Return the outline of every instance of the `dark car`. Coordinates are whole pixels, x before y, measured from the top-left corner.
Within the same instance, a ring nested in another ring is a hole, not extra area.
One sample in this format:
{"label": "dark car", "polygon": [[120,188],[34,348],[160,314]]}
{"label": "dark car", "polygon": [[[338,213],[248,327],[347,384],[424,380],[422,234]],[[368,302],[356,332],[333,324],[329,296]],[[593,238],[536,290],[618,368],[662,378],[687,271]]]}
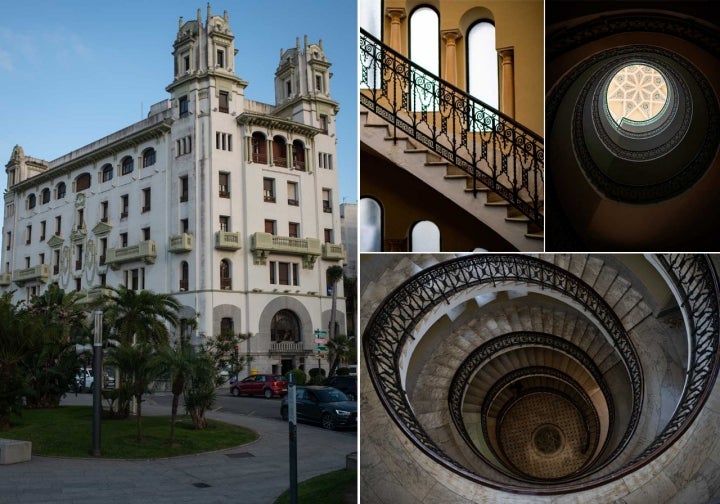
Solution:
{"label": "dark car", "polygon": [[262,395],[268,399],[274,396],[283,396],[287,394],[288,384],[286,377],[282,375],[262,374],[251,375],[240,381],[235,381],[230,387],[231,394],[235,396],[246,395]]}
{"label": "dark car", "polygon": [[[296,406],[297,420],[318,423],[324,428],[333,430],[342,427],[354,428],[357,424],[357,403],[348,400],[347,396],[339,390],[331,387],[321,386],[297,386],[296,391]],[[288,420],[288,396],[282,399],[280,414],[284,420]]]}
{"label": "dark car", "polygon": [[324,385],[332,387],[342,391],[351,401],[355,401],[357,397],[357,376],[347,376],[337,375],[326,379],[323,383]]}

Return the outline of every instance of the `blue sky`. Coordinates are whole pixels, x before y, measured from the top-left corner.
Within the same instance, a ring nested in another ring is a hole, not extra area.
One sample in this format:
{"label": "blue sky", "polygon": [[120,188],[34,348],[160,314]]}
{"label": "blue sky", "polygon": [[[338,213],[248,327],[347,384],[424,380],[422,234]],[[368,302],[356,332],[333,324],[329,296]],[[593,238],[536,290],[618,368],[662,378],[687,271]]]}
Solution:
{"label": "blue sky", "polygon": [[[193,20],[199,7],[205,21],[207,1],[203,0],[158,0],[111,2],[95,0],[27,0],[4,4],[0,25],[0,194],[7,187],[4,167],[16,143],[24,148],[26,155],[51,160],[129,125],[146,116],[150,105],[169,97],[165,89],[173,77],[172,45],[176,36],[179,17]],[[294,47],[296,38],[307,34],[312,43],[322,38],[325,51],[332,64],[332,97],[341,104],[337,119],[341,201],[357,202],[358,116],[356,2],[351,0],[227,0],[210,2],[213,15],[228,11],[238,53],[235,59],[235,74],[250,82],[245,96],[252,100],[274,103],[274,76],[281,48]]]}

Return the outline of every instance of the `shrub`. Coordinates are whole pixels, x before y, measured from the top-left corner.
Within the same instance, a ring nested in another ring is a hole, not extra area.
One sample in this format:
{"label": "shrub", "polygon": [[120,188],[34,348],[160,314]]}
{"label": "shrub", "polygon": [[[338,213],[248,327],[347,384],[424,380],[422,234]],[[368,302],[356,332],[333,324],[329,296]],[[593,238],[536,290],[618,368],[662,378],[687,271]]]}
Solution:
{"label": "shrub", "polygon": [[287,377],[289,381],[290,374],[294,375],[294,381],[295,385],[305,385],[307,380],[307,376],[303,370],[299,369],[294,369],[286,373],[286,377]]}
{"label": "shrub", "polygon": [[320,375],[324,377],[326,374],[325,370],[321,368],[314,368],[310,369],[309,374],[311,378],[315,378],[316,376]]}

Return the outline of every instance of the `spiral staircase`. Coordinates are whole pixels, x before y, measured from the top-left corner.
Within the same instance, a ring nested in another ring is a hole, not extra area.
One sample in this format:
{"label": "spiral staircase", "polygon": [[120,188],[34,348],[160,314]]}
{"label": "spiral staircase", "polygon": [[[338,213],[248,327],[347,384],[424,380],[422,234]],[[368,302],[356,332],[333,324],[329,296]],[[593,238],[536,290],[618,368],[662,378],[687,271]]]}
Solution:
{"label": "spiral staircase", "polygon": [[362,255],[361,295],[363,342],[361,452],[362,500],[369,503],[460,502],[720,502],[720,391],[714,389],[719,362],[719,301],[715,259],[701,255]]}

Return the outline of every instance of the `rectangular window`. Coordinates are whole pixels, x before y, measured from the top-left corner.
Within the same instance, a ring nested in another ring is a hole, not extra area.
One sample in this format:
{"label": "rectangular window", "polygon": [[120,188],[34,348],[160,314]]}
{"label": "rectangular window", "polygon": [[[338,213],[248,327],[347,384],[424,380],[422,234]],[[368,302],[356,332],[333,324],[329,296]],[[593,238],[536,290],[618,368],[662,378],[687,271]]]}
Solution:
{"label": "rectangular window", "polygon": [[190,72],[191,69],[190,64],[190,57],[189,53],[184,53],[182,57],[183,59],[183,71],[186,73]]}
{"label": "rectangular window", "polygon": [[180,156],[191,153],[192,138],[191,136],[187,136],[176,140],[176,156]]}
{"label": "rectangular window", "polygon": [[276,267],[277,263],[274,261],[269,261],[269,272],[270,284],[276,284]]}
{"label": "rectangular window", "polygon": [[289,224],[289,232],[288,236],[296,238],[300,237],[299,236],[299,223],[291,222]]}
{"label": "rectangular window", "polygon": [[232,135],[227,133],[216,132],[216,149],[221,150],[228,151],[232,151]]}
{"label": "rectangular window", "polygon": [[295,287],[299,285],[299,264],[295,263],[291,263],[292,269],[292,283]]}
{"label": "rectangular window", "polygon": [[229,93],[226,91],[220,91],[219,94],[219,111],[223,113],[228,113],[229,111]]}
{"label": "rectangular window", "polygon": [[28,256],[29,257],[25,257],[25,268],[29,268],[30,266],[30,257]]}
{"label": "rectangular window", "polygon": [[11,250],[12,234],[10,231],[6,232],[6,250]]}
{"label": "rectangular window", "polygon": [[46,221],[41,221],[40,226],[40,241],[44,241],[46,237]]}
{"label": "rectangular window", "polygon": [[26,245],[27,245],[31,244],[32,236],[32,225],[28,225],[27,227],[26,225]]}
{"label": "rectangular window", "polygon": [[323,77],[320,73],[315,76],[315,84],[316,92],[318,93],[322,93],[323,91]]}
{"label": "rectangular window", "polygon": [[323,212],[328,213],[332,213],[332,208],[331,191],[330,189],[322,188],[322,194]]}
{"label": "rectangular window", "polygon": [[223,49],[217,49],[216,54],[216,63],[217,67],[222,68],[226,67],[225,66],[225,53]]}
{"label": "rectangular window", "polygon": [[148,227],[144,227],[146,228],[142,228],[142,231],[143,241],[147,241],[151,239],[150,229],[152,228]]}
{"label": "rectangular window", "polygon": [[274,235],[276,235],[276,222],[275,220],[265,219],[264,224],[265,232]]}
{"label": "rectangular window", "polygon": [[271,178],[263,178],[263,194],[265,202],[276,202],[275,191],[275,179]]}
{"label": "rectangular window", "polygon": [[106,286],[106,273],[102,273],[100,274],[99,275],[100,281],[100,285],[102,286]]}
{"label": "rectangular window", "polygon": [[188,176],[180,176],[180,202],[187,202],[189,197],[189,189]]}
{"label": "rectangular window", "polygon": [[288,78],[285,82],[286,97],[290,97],[292,93],[292,89],[291,80],[289,79]]}
{"label": "rectangular window", "polygon": [[143,213],[147,212],[151,210],[151,188],[146,188],[142,190],[142,198],[143,202],[142,211]]}
{"label": "rectangular window", "polygon": [[220,217],[219,215],[219,220],[220,230],[225,232],[229,232],[230,230],[230,217],[228,216],[221,215]]}
{"label": "rectangular window", "polygon": [[188,104],[188,100],[187,96],[184,96],[179,98],[179,116],[182,118],[188,116],[189,109]]}
{"label": "rectangular window", "polygon": [[324,239],[325,243],[333,243],[333,230],[331,229],[326,229],[328,228],[324,229]]}
{"label": "rectangular window", "polygon": [[77,270],[81,270],[82,268],[83,246],[82,244],[76,246],[76,258],[75,269]]}
{"label": "rectangular window", "polygon": [[39,256],[39,264],[43,265],[44,263],[45,265],[45,255],[44,253],[40,253]]}
{"label": "rectangular window", "polygon": [[297,206],[299,205],[298,190],[298,186],[296,182],[288,182],[287,185],[288,201],[288,205]]}
{"label": "rectangular window", "polygon": [[75,289],[78,293],[81,289],[81,278],[76,278],[75,281]]}
{"label": "rectangular window", "polygon": [[53,274],[57,275],[58,273],[59,275],[60,259],[60,249],[58,248],[53,250]]}
{"label": "rectangular window", "polygon": [[219,197],[224,198],[230,198],[230,174],[226,172],[219,172]]}
{"label": "rectangular window", "polygon": [[129,195],[122,195],[121,198],[121,216],[120,214],[121,219],[124,219],[128,217],[129,209]]}
{"label": "rectangular window", "polygon": [[101,266],[105,264],[106,260],[107,250],[107,238],[101,238],[100,241],[100,252],[99,263]]}
{"label": "rectangular window", "polygon": [[109,219],[108,218],[108,213],[109,205],[108,201],[105,201],[101,202],[101,213],[100,211],[101,217],[101,222],[107,223]]}
{"label": "rectangular window", "polygon": [[62,220],[61,216],[57,216],[55,219],[55,235],[59,236],[61,235],[61,231],[62,225],[61,227],[62,221]]}
{"label": "rectangular window", "polygon": [[78,229],[83,229],[85,228],[84,217],[84,209],[78,209],[77,212],[76,216],[77,220],[77,225]]}
{"label": "rectangular window", "polygon": [[326,135],[328,132],[328,126],[329,120],[327,115],[321,114],[319,117],[319,127]]}
{"label": "rectangular window", "polygon": [[180,224],[182,234],[183,233],[188,233],[189,231],[189,219],[185,218],[183,219],[181,219]]}
{"label": "rectangular window", "polygon": [[278,279],[280,285],[290,285],[290,263],[282,262],[278,262]]}
{"label": "rectangular window", "polygon": [[122,233],[120,233],[120,242],[121,248],[126,248],[128,245],[128,233],[126,232]]}
{"label": "rectangular window", "polygon": [[322,168],[332,170],[333,168],[333,163],[332,154],[328,153],[320,152],[318,154],[318,164],[319,168]]}

